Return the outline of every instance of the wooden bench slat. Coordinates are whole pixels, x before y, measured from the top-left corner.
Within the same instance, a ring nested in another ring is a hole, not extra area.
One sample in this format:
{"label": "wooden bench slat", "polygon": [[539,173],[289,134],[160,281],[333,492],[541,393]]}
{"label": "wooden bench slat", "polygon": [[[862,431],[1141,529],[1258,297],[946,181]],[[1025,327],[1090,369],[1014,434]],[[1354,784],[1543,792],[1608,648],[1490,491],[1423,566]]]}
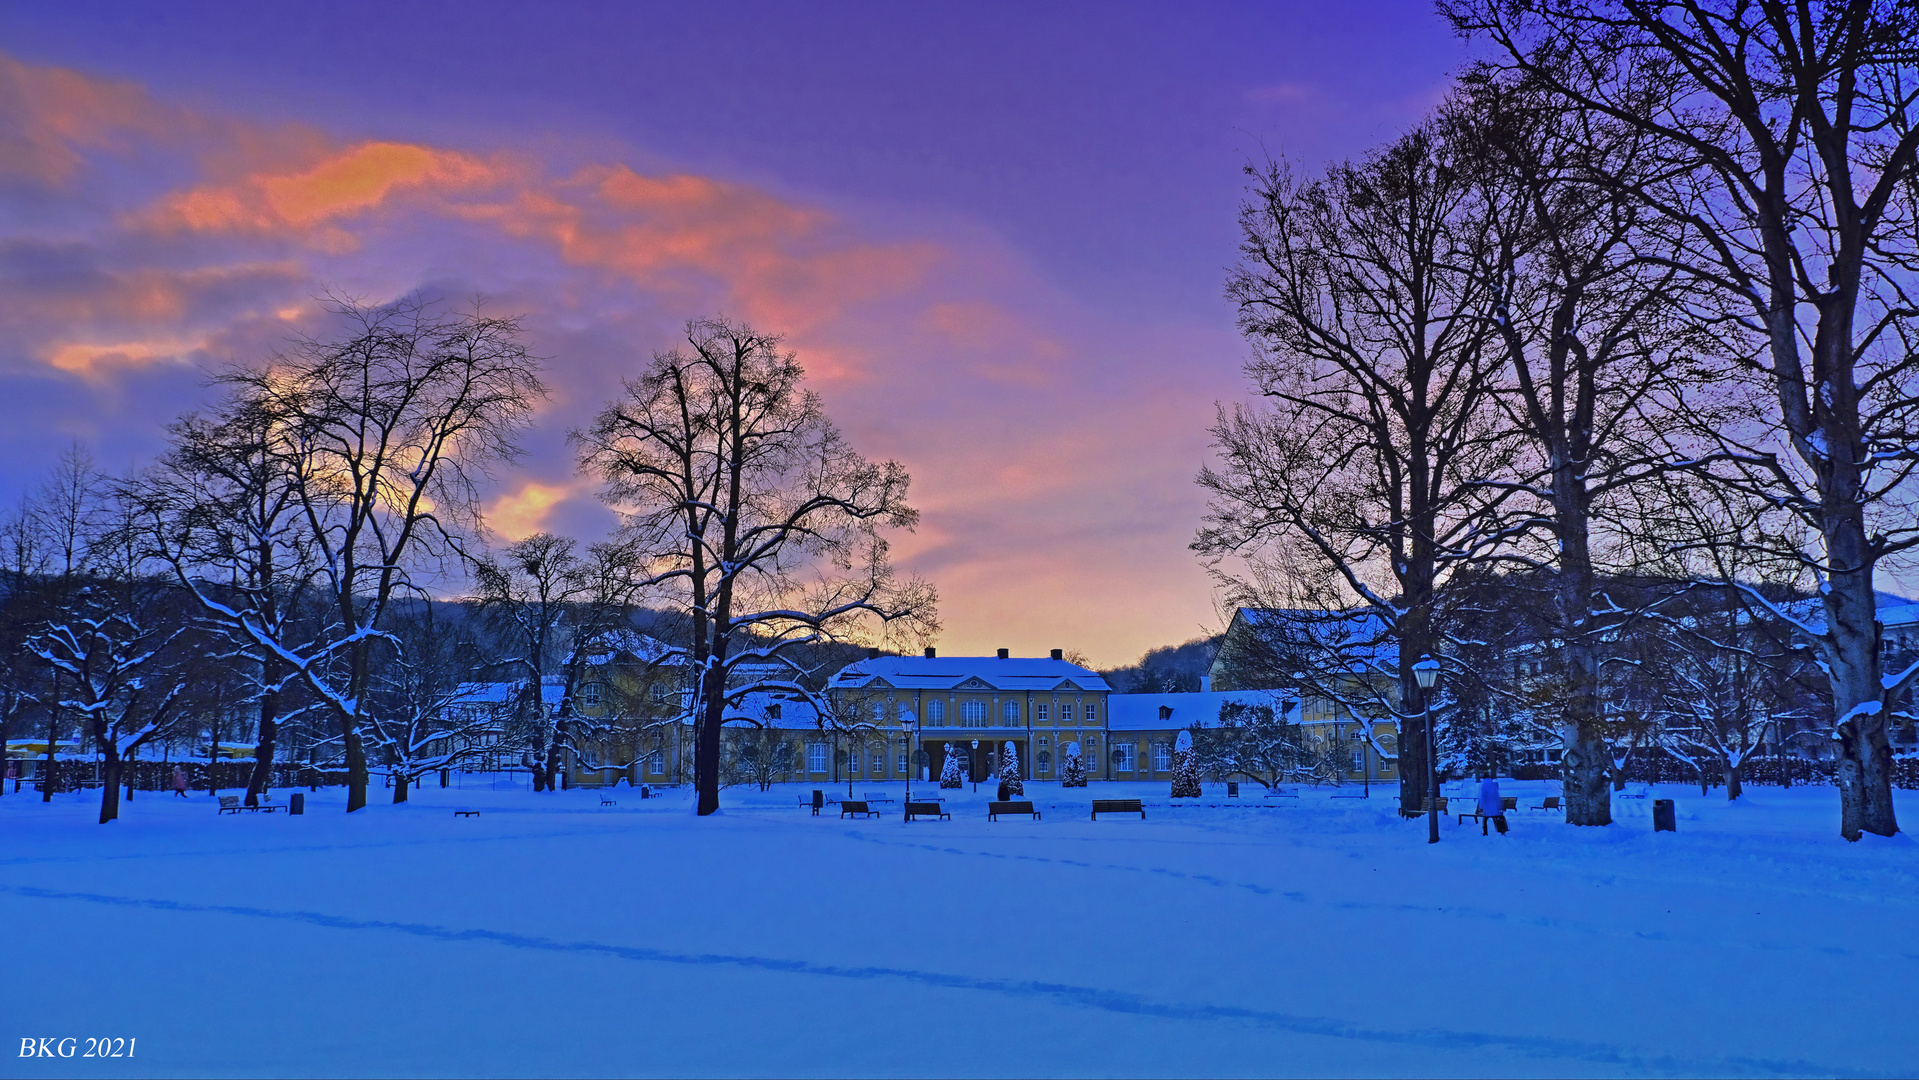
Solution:
{"label": "wooden bench slat", "polygon": [[993,801],[989,803],[989,820],[996,820],[999,814],[1028,814],[1035,819],[1043,817],[1031,801],[1009,801],[1003,802]]}
{"label": "wooden bench slat", "polygon": [[1102,812],[1113,813],[1139,813],[1143,820],[1145,815],[1141,799],[1127,799],[1101,800],[1097,799],[1092,801],[1091,814],[1092,820],[1097,820],[1098,814]]}

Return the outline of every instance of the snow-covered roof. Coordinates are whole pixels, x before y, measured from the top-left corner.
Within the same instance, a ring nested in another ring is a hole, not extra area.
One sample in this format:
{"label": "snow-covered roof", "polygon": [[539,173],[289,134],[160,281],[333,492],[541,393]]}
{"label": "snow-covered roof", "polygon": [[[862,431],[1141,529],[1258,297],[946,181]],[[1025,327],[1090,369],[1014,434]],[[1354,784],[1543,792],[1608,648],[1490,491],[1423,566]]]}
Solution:
{"label": "snow-covered roof", "polygon": [[605,665],[624,655],[648,662],[656,662],[670,653],[673,647],[664,642],[633,629],[625,628],[611,631],[601,636],[586,661],[590,665]]}
{"label": "snow-covered roof", "polygon": [[[1369,671],[1396,666],[1398,654],[1397,640],[1380,614],[1367,606],[1338,611],[1241,607],[1236,611],[1234,622],[1252,631],[1271,635],[1299,650],[1302,665],[1323,670],[1330,655],[1339,657],[1339,668]],[[1233,627],[1229,626],[1227,643],[1220,653],[1224,657],[1234,644]]]}
{"label": "snow-covered roof", "polygon": [[[477,682],[466,683],[459,686],[449,704],[459,706],[498,705],[510,702],[523,684],[519,679],[511,681]],[[541,694],[542,703],[556,707],[564,695],[564,680],[557,677],[542,679]]]}
{"label": "snow-covered roof", "polygon": [[[820,730],[817,712],[811,703],[803,698],[778,694],[759,692],[745,695],[739,702],[727,705],[724,720],[744,719],[781,729]],[[776,717],[768,715],[776,705],[780,714]]]}
{"label": "snow-covered roof", "polygon": [[835,676],[830,685],[836,689],[868,688],[878,685],[902,689],[959,691],[969,689],[1012,692],[1048,692],[1057,690],[1110,691],[1110,685],[1096,672],[1068,661],[1039,658],[880,656],[850,664]]}
{"label": "snow-covered roof", "polygon": [[[1279,693],[1261,690],[1224,692],[1119,694],[1110,695],[1107,700],[1107,727],[1111,730],[1153,730],[1184,729],[1196,723],[1203,727],[1217,726],[1221,707],[1228,702],[1238,702],[1250,705],[1274,705],[1291,704],[1288,719],[1297,721],[1298,703]],[[1172,711],[1162,719],[1162,708]]]}

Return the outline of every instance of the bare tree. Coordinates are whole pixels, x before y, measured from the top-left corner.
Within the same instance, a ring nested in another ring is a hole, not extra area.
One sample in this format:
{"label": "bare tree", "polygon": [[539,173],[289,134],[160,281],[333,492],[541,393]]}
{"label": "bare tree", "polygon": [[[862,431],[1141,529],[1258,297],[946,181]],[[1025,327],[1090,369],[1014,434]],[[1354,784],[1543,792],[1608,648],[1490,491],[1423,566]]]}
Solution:
{"label": "bare tree", "polygon": [[1690,0],[1661,4],[1649,0],[1446,0],[1442,7],[1460,30],[1493,44],[1505,65],[1549,87],[1575,107],[1648,134],[1660,152],[1656,169],[1619,179],[1622,187],[1665,220],[1676,248],[1671,264],[1711,292],[1695,316],[1726,333],[1729,377],[1750,377],[1766,386],[1777,407],[1768,426],[1718,431],[1722,446],[1699,462],[1719,482],[1761,493],[1796,513],[1820,538],[1804,558],[1824,583],[1823,619],[1797,621],[1819,652],[1836,706],[1842,836],[1896,833],[1885,703],[1910,687],[1919,669],[1882,673],[1874,577],[1879,562],[1919,544],[1909,480],[1919,461],[1919,323],[1915,323],[1919,145],[1919,10],[1900,0]]}
{"label": "bare tree", "polygon": [[393,803],[408,802],[409,787],[426,775],[490,753],[496,717],[488,711],[474,708],[474,688],[470,681],[480,668],[480,649],[470,634],[450,625],[430,599],[423,599],[417,608],[391,618],[391,642],[375,668],[373,701],[367,712],[367,731],[371,742],[381,750],[393,778]]}
{"label": "bare tree", "polygon": [[1196,767],[1204,775],[1222,778],[1244,777],[1271,788],[1293,773],[1308,751],[1297,724],[1288,720],[1286,713],[1293,703],[1252,703],[1230,701],[1223,703],[1215,726],[1191,725],[1190,730]]}
{"label": "bare tree", "polygon": [[[328,338],[304,338],[266,363],[231,369],[218,380],[229,393],[215,424],[237,423],[260,438],[240,441],[248,458],[258,453],[265,471],[258,489],[245,469],[216,470],[213,498],[173,500],[153,516],[162,552],[208,614],[270,668],[297,676],[333,716],[347,759],[349,812],[365,806],[368,771],[361,732],[371,681],[370,654],[394,600],[418,586],[418,575],[435,561],[465,557],[463,538],[477,526],[476,480],[489,463],[517,454],[516,437],[542,393],[536,362],[520,341],[519,321],[473,312],[447,316],[417,297],[382,306],[329,298],[340,332]],[[300,552],[300,580],[282,587],[267,571],[278,565],[248,551],[248,530],[270,526],[296,535],[275,550]],[[315,626],[296,628],[284,618],[286,590],[311,592],[317,610]],[[269,499],[275,512],[242,517],[235,532],[233,505]],[[180,489],[195,492],[208,469],[189,455]],[[183,455],[195,435],[189,425],[175,433]],[[210,577],[209,570],[245,584],[237,591]]]}
{"label": "bare tree", "polygon": [[[1472,187],[1452,145],[1426,125],[1357,163],[1342,164],[1317,181],[1302,182],[1280,164],[1255,173],[1253,197],[1241,210],[1242,260],[1227,286],[1255,355],[1246,374],[1272,409],[1222,408],[1212,432],[1221,462],[1199,476],[1211,495],[1210,510],[1193,546],[1210,559],[1229,592],[1257,600],[1261,576],[1282,581],[1300,609],[1344,621],[1355,606],[1377,620],[1394,645],[1395,700],[1380,703],[1400,720],[1401,811],[1416,814],[1424,797],[1426,703],[1413,664],[1440,653],[1445,629],[1436,619],[1436,598],[1453,573],[1481,556],[1485,491],[1472,482],[1495,470],[1501,435],[1489,424],[1492,356],[1486,318],[1491,296],[1473,266],[1485,232],[1468,213]],[[1252,566],[1249,574],[1232,573],[1229,558]]]}
{"label": "bare tree", "polygon": [[1537,572],[1513,580],[1547,585],[1545,638],[1554,644],[1555,720],[1564,737],[1562,759],[1566,821],[1576,825],[1609,825],[1611,753],[1607,745],[1601,670],[1611,633],[1633,614],[1602,591],[1597,565],[1612,538],[1636,531],[1623,490],[1647,480],[1659,467],[1657,428],[1670,400],[1659,391],[1675,367],[1684,373],[1691,340],[1677,316],[1675,294],[1685,280],[1664,258],[1647,209],[1608,178],[1634,178],[1645,163],[1648,137],[1634,126],[1572,108],[1537,81],[1483,66],[1470,73],[1441,113],[1455,141],[1470,149],[1468,164],[1488,242],[1472,252],[1493,301],[1486,309],[1487,329],[1504,358],[1498,404],[1527,446],[1510,475],[1487,477],[1488,486],[1507,496],[1500,558]]}
{"label": "bare tree", "polygon": [[873,624],[925,632],[936,626],[932,588],[894,575],[882,529],[914,526],[918,514],[905,503],[908,475],[898,463],[871,464],[848,446],[814,394],[802,388],[803,368],[778,339],[720,319],[690,323],[685,348],[659,354],[590,428],[576,435],[584,467],[607,480],[607,500],[623,511],[654,586],[666,591],[685,611],[692,635],[686,650],[692,681],[687,706],[695,728],[695,781],[700,815],[718,810],[721,730],[727,704],[757,690],[803,691],[796,678],[733,679],[742,664],[777,664],[782,653],[802,644],[871,633]]}

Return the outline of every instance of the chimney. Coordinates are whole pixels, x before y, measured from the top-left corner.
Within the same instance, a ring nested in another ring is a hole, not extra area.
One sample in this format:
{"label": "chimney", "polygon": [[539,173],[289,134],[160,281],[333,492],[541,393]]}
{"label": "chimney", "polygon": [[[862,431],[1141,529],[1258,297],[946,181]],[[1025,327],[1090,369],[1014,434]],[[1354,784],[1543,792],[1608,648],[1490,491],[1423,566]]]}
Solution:
{"label": "chimney", "polygon": [[1063,658],[1063,650],[1056,648],[1050,651],[1050,656],[1053,661],[1061,661]]}
{"label": "chimney", "polygon": [[866,658],[869,660],[880,658],[881,652],[880,648],[868,648],[866,651]]}
{"label": "chimney", "polygon": [[928,645],[924,650],[924,657],[928,659],[936,658],[936,648]]}
{"label": "chimney", "polygon": [[1006,648],[999,648],[997,651],[997,657],[1000,659],[1005,659],[1009,658],[1009,650]]}

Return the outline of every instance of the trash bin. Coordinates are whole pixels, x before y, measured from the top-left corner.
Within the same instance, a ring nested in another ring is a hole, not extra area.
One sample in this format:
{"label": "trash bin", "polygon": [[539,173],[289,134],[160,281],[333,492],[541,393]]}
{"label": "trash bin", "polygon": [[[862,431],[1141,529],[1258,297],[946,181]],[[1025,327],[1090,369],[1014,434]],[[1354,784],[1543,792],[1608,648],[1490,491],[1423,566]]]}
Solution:
{"label": "trash bin", "polygon": [[1670,799],[1659,799],[1654,801],[1653,808],[1653,822],[1655,831],[1676,831],[1676,818],[1674,801]]}
{"label": "trash bin", "polygon": [[1238,782],[1229,782],[1226,783],[1228,797],[1238,797],[1239,793],[1239,786]]}
{"label": "trash bin", "polygon": [[289,815],[303,815],[304,811],[305,793],[295,792],[289,796],[289,806],[288,811]]}

